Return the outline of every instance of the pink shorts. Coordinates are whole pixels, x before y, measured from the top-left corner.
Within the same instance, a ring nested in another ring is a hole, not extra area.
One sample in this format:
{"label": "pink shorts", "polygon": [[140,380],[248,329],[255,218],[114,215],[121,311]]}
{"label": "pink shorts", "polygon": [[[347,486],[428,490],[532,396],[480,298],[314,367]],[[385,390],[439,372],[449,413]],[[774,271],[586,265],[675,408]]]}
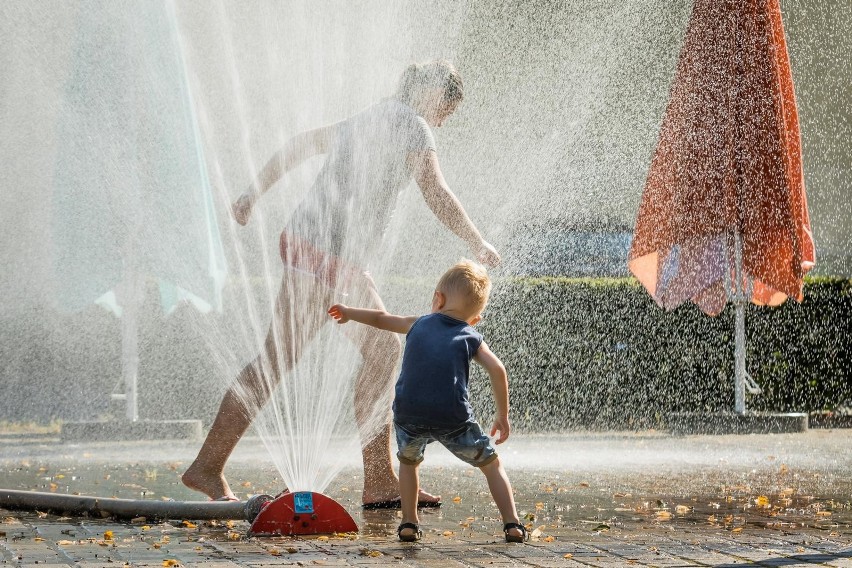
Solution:
{"label": "pink shorts", "polygon": [[286,231],[281,233],[279,245],[281,258],[284,265],[299,270],[311,273],[324,284],[333,289],[343,288],[347,290],[356,279],[366,273],[362,270],[334,255],[325,252],[317,248],[311,243]]}

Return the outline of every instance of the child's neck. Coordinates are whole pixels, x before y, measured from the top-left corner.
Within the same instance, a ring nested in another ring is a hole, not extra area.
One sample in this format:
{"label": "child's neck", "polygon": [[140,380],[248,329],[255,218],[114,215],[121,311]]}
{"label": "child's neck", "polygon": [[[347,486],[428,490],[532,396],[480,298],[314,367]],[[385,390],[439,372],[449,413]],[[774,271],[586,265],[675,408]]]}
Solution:
{"label": "child's neck", "polygon": [[469,317],[458,310],[451,308],[442,308],[435,313],[438,313],[454,318],[454,319],[466,322],[470,324]]}

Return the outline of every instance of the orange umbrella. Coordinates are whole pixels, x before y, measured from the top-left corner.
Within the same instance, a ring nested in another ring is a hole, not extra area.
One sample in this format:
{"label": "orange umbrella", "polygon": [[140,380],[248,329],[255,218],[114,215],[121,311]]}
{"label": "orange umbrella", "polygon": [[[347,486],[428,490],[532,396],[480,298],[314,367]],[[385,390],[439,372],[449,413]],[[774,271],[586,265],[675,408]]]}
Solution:
{"label": "orange umbrella", "polygon": [[[762,305],[780,305],[788,296],[802,301],[803,276],[814,264],[815,255],[804,188],[798,118],[781,14],[778,0],[695,0],[658,142],[641,201],[628,263],[630,270],[663,308],[671,309],[690,299],[708,314],[720,314],[729,297],[736,300],[739,325],[745,300]],[[741,379],[748,380],[744,370],[744,345],[737,345],[737,412],[743,412]]]}

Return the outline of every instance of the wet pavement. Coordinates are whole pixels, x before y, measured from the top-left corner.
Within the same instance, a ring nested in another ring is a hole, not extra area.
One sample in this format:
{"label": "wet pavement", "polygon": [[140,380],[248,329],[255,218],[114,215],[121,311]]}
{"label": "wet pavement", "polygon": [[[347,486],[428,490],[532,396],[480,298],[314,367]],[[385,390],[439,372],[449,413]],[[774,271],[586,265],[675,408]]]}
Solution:
{"label": "wet pavement", "polygon": [[[762,566],[852,566],[852,433],[848,430],[813,430],[801,434],[678,437],[656,432],[513,436],[500,451],[516,493],[519,511],[533,533],[527,544],[504,544],[496,511],[480,473],[457,461],[441,448],[430,448],[422,470],[423,487],[443,495],[443,508],[422,513],[423,540],[414,544],[399,543],[394,532],[399,521],[397,511],[362,511],[359,505],[361,478],[357,455],[346,457],[345,468],[326,492],[353,514],[360,533],[307,538],[246,538],[247,521],[202,522],[191,519],[117,521],[0,510],[0,559],[9,566],[240,566],[397,564],[408,566],[735,566],[753,563]],[[61,444],[51,433],[37,435],[25,433],[0,434],[0,488],[140,499],[198,500],[198,496],[179,484],[179,474],[193,457],[198,443],[160,442]],[[226,473],[240,498],[283,489],[259,439],[245,439],[238,448]]]}

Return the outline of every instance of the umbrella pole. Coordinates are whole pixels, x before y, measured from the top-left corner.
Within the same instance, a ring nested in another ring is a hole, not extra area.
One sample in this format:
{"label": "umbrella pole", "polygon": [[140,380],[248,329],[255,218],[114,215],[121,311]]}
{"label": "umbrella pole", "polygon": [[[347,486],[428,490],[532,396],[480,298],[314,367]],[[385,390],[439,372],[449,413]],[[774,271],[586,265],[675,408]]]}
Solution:
{"label": "umbrella pole", "polygon": [[735,363],[734,367],[735,385],[735,412],[739,414],[745,414],[745,384],[746,380],[745,349],[744,295],[742,271],[742,240],[738,229],[734,234],[734,249],[735,257],[734,286],[735,322]]}
{"label": "umbrella pole", "polygon": [[126,418],[132,422],[138,421],[138,373],[139,363],[138,340],[138,316],[142,299],[144,281],[133,268],[127,267],[121,287],[121,295],[120,302],[122,307],[121,326],[121,337],[122,341],[121,358],[122,375],[125,389],[124,396],[126,407]]}
{"label": "umbrella pole", "polygon": [[735,408],[735,412],[739,414],[745,414],[745,379],[746,375],[745,352],[745,337],[744,308],[743,303],[738,300],[735,305]]}

